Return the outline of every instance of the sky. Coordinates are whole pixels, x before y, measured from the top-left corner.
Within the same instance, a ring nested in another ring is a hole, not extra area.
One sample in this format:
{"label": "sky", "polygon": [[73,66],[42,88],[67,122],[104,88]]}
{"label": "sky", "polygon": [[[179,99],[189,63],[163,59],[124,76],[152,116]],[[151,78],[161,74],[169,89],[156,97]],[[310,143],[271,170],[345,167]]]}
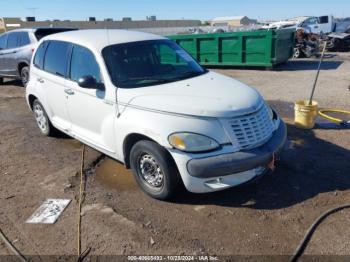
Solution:
{"label": "sky", "polygon": [[119,21],[122,17],[131,17],[135,20],[144,20],[146,16],[152,15],[156,15],[158,19],[191,19],[208,20],[220,16],[230,16],[245,15],[252,19],[265,20],[277,20],[305,15],[316,16],[332,14],[337,17],[345,17],[350,16],[350,0],[344,0],[331,1],[327,0],[254,0],[211,0],[0,0],[0,17],[17,17],[36,16],[37,20],[55,19],[86,20],[89,16],[93,16],[100,20],[107,18],[112,18]]}

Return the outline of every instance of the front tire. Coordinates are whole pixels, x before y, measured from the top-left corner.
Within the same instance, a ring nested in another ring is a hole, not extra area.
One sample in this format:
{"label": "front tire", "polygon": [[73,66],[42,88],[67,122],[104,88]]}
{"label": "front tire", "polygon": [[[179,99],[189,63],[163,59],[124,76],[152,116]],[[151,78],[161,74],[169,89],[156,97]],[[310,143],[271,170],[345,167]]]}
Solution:
{"label": "front tire", "polygon": [[20,75],[21,81],[23,86],[26,87],[29,81],[29,68],[28,66],[24,66],[21,70]]}
{"label": "front tire", "polygon": [[33,103],[33,110],[36,121],[37,124],[41,133],[46,136],[53,136],[57,133],[57,129],[54,128],[52,124],[48,117],[46,112],[44,108],[37,98]]}
{"label": "front tire", "polygon": [[130,164],[135,178],[138,184],[145,193],[156,199],[162,200],[166,200],[172,197],[176,192],[179,186],[181,180],[176,166],[168,151],[156,143],[151,141],[147,141],[143,140],[136,143],[132,148],[130,154]]}

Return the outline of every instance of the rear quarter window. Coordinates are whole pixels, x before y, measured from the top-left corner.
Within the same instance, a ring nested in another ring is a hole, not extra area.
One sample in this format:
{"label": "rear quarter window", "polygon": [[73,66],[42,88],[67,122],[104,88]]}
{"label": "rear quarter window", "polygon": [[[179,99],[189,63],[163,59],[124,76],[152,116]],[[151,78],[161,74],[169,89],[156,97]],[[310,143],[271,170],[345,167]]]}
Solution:
{"label": "rear quarter window", "polygon": [[319,17],[319,23],[322,24],[326,24],[330,21],[329,20],[328,16],[323,16]]}
{"label": "rear quarter window", "polygon": [[71,46],[69,43],[61,41],[49,41],[49,43],[45,54],[44,63],[44,70],[55,75],[65,77],[67,72],[68,53]]}
{"label": "rear quarter window", "polygon": [[19,34],[19,46],[25,46],[30,44],[31,42],[29,36],[27,32],[23,32]]}

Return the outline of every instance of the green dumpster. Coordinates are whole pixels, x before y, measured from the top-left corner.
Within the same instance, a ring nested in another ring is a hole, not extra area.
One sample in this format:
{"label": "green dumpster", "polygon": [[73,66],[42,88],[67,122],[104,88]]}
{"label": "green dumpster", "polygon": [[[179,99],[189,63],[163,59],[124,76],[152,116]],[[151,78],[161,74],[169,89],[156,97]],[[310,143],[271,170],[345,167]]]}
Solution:
{"label": "green dumpster", "polygon": [[199,34],[177,35],[167,37],[179,44],[199,62],[202,66],[252,66],[271,67],[285,62],[292,57],[294,42],[294,34],[295,30],[291,29],[284,29],[280,30],[262,30],[246,32],[215,33],[211,34]]}

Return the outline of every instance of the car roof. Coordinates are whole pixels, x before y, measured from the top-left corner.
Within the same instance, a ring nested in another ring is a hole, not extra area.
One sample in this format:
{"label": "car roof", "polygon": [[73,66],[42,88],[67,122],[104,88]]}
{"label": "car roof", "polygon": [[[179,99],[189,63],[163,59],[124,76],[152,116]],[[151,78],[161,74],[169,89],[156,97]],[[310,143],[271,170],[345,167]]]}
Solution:
{"label": "car roof", "polygon": [[42,41],[49,40],[53,40],[64,41],[82,45],[95,50],[99,52],[105,47],[111,45],[132,42],[151,40],[156,40],[167,39],[167,38],[160,36],[152,34],[141,32],[125,30],[111,29],[89,29],[85,30],[80,30],[64,32],[51,35],[43,38]]}

